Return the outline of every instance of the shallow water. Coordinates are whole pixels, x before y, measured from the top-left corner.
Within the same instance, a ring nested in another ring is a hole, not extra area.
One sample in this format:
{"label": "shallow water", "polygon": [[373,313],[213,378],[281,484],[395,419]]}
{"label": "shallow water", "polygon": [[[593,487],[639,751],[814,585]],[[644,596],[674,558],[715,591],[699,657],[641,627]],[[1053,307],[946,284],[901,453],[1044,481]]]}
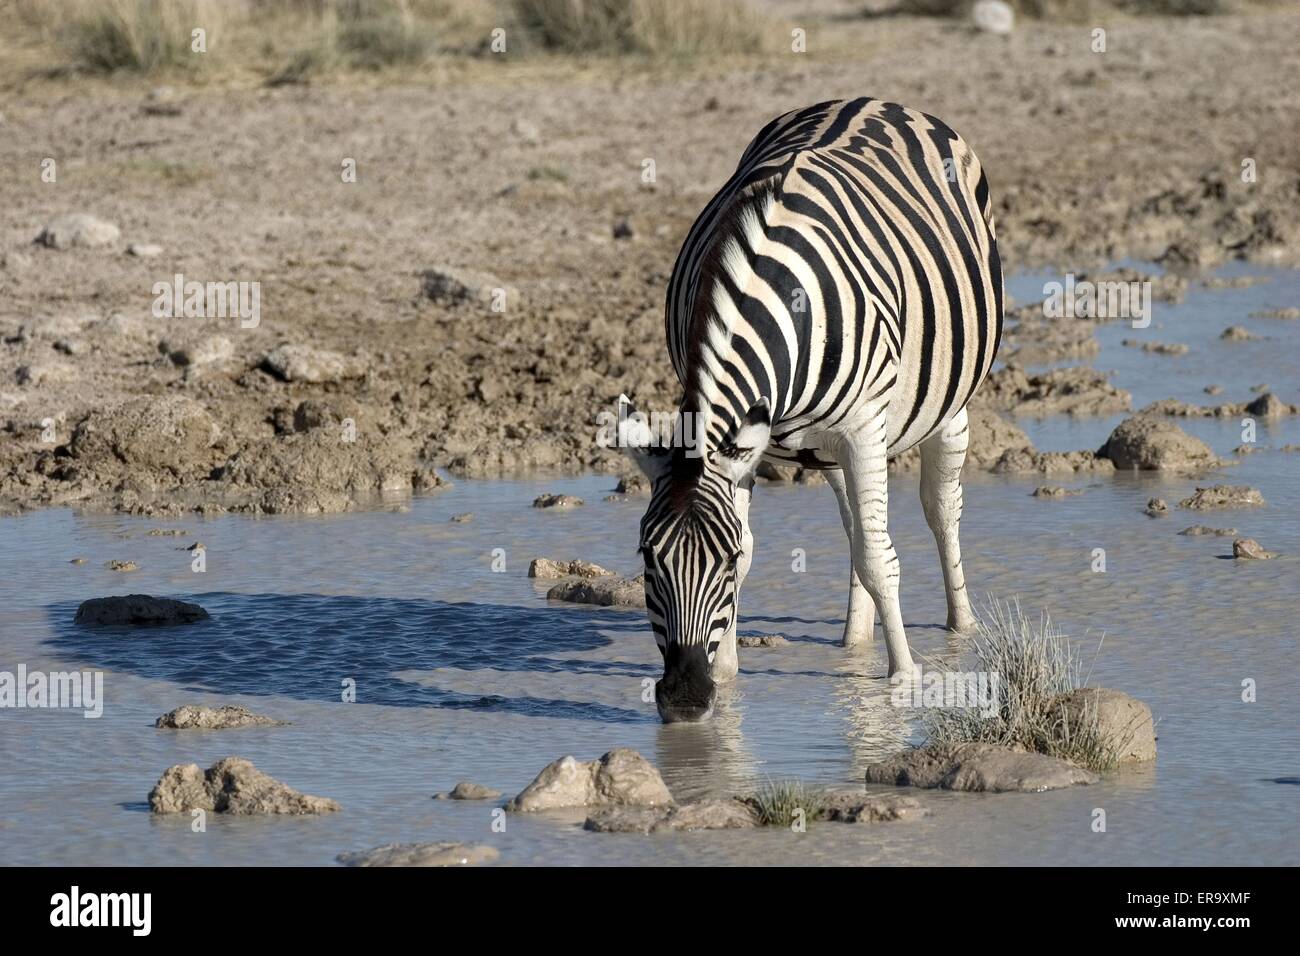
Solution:
{"label": "shallow water", "polygon": [[[0,670],[104,669],[106,706],[99,720],[68,710],[0,710],[0,863],[329,864],[337,853],[394,841],[455,840],[492,843],[504,864],[773,863],[1296,864],[1300,833],[1300,759],[1295,596],[1300,587],[1300,456],[1267,449],[1209,478],[1261,488],[1267,509],[1142,516],[1147,498],[1183,499],[1197,482],[1148,476],[1058,481],[1086,492],[1060,501],[1029,497],[1041,478],[978,476],[967,481],[963,544],[970,587],[1051,611],[1067,631],[1096,650],[1091,682],[1123,689],[1149,702],[1158,721],[1160,756],[1156,766],[1118,774],[1097,786],[1034,795],[923,794],[935,813],[918,823],[644,836],[585,833],[572,817],[508,816],[506,832],[493,832],[493,804],[431,800],[463,777],[513,793],[562,753],[588,760],[616,746],[634,746],[658,765],[678,798],[743,791],[772,778],[859,786],[864,765],[919,738],[914,712],[890,707],[880,643],[851,656],[838,647],[849,561],[832,494],[825,488],[760,486],[752,512],[758,552],[742,601],[742,633],[785,633],[789,647],[741,650],[741,676],[708,725],[661,727],[642,687],[658,676],[659,657],[641,613],[551,604],[525,570],[533,556],[582,557],[630,573],[643,501],[603,502],[610,477],[521,482],[466,482],[398,510],[317,518],[155,520],[51,510],[0,520]],[[1267,381],[1284,401],[1300,401],[1300,323],[1246,318],[1250,311],[1300,302],[1300,276],[1278,273],[1272,282],[1245,290],[1193,291],[1183,306],[1156,306],[1150,337],[1192,345],[1188,357],[1151,356],[1117,344],[1139,334],[1122,323],[1102,327],[1099,368],[1110,368],[1138,406],[1168,396],[1199,402],[1211,381],[1226,386],[1215,402],[1248,400],[1250,385]],[[165,767],[237,754],[300,790],[340,800],[342,813],[309,819],[209,819],[206,833],[192,833],[188,818],[154,818],[146,794]],[[913,649],[935,663],[958,660],[962,643],[943,630],[943,593],[932,540],[920,513],[915,476],[892,480],[891,528],[903,563],[902,603]],[[213,613],[210,622],[168,630],[81,630],[70,625],[78,602],[88,597],[129,591],[190,597]],[[289,727],[211,732],[156,731],[153,718],[185,702],[234,703],[293,722]],[[1120,417],[1020,422],[1040,448],[1097,448]],[[1281,555],[1269,562],[1231,561],[1231,538],[1177,536],[1195,523],[1235,527]],[[1179,420],[1223,456],[1242,441],[1238,421]],[[1300,442],[1300,420],[1260,423],[1261,446]],[[530,508],[542,491],[579,494],[588,504],[565,514]],[[1255,343],[1219,343],[1216,335],[1233,323],[1270,337]],[[195,575],[183,547],[198,537],[207,545],[207,572]],[[1021,276],[1009,288],[1020,302],[1035,298],[1043,277]],[[124,575],[102,568],[110,558],[135,559],[141,570]],[[155,527],[185,527],[189,537],[145,537]],[[807,572],[791,571],[793,548],[807,551]],[[1241,683],[1256,680],[1258,702],[1241,702]],[[356,680],[357,703],[340,701],[344,680]],[[1105,548],[1106,573],[1092,572],[1093,548]],[[1106,810],[1107,833],[1092,832],[1095,808]],[[504,549],[505,571],[492,570],[494,549]],[[447,522],[465,510],[476,514],[468,525]]]}

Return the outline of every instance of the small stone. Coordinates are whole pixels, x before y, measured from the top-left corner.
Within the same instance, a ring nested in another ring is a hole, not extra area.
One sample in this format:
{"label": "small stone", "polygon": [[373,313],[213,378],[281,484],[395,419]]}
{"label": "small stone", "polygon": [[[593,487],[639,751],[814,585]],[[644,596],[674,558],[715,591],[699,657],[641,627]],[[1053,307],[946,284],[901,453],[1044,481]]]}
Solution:
{"label": "small stone", "polygon": [[1263,548],[1256,540],[1249,538],[1237,538],[1233,543],[1233,556],[1237,559],[1269,559],[1276,556]]}
{"label": "small stone", "polygon": [[1044,754],[1016,751],[1006,747],[985,743],[971,743],[950,747],[928,747],[915,749],[867,767],[866,782],[976,792],[1002,792],[1011,791],[1036,792],[1098,782],[1097,775],[1059,759]]}
{"label": "small stone", "polygon": [[771,634],[773,635],[741,636],[737,638],[738,646],[749,648],[771,648],[789,645],[788,639],[781,635]]}
{"label": "small stone", "polygon": [[81,565],[87,563],[87,559],[83,557],[76,557],[71,559],[69,563],[76,565]]}
{"label": "small stone", "polygon": [[1221,394],[1223,391],[1223,387],[1216,384],[1212,384],[1207,386],[1203,389],[1204,393],[1212,396]]}
{"label": "small stone", "polygon": [[1008,35],[1014,30],[1015,16],[1013,8],[1001,0],[978,0],[971,9],[972,24],[980,31],[998,35]]}
{"label": "small stone", "polygon": [[474,515],[472,512],[454,514],[449,520],[452,523],[467,523],[473,519]]}
{"label": "small stone", "polygon": [[642,472],[634,472],[621,476],[615,490],[617,494],[631,496],[648,496],[651,491],[650,481]]}
{"label": "small stone", "polygon": [[1081,495],[1083,493],[1081,489],[1069,489],[1057,486],[1039,486],[1032,494],[1033,497],[1058,498]]}
{"label": "small stone", "polygon": [[588,579],[571,579],[562,581],[551,588],[546,595],[548,599],[591,605],[636,608],[645,608],[644,578],[640,575],[631,579],[612,575]]}
{"label": "small stone", "polygon": [[1056,697],[1056,702],[1068,727],[1080,727],[1084,721],[1096,720],[1100,736],[1119,751],[1118,764],[1155,760],[1157,752],[1154,724],[1150,708],[1144,703],[1120,691],[1104,688],[1083,688]]}
{"label": "small stone", "polygon": [[133,560],[113,559],[106,563],[106,568],[113,571],[122,572],[130,572],[138,570],[138,566]]}
{"label": "small stone", "polygon": [[930,811],[914,797],[897,795],[867,796],[861,793],[826,794],[826,806],[822,814],[827,820],[851,823],[871,823],[901,821],[911,822],[928,816]]}
{"label": "small stone", "polygon": [[1144,512],[1148,517],[1162,517],[1167,515],[1169,511],[1168,504],[1162,499],[1153,497],[1149,499]]}
{"label": "small stone", "polygon": [[759,824],[752,810],[742,801],[734,799],[703,800],[678,806],[646,808],[615,807],[598,810],[585,820],[584,829],[594,832],[647,833],[660,832],[752,828]]}
{"label": "small stone", "polygon": [[571,755],[555,761],[542,770],[531,784],[507,804],[506,809],[513,812],[527,812],[569,807],[606,806],[667,806],[674,802],[657,769],[636,751],[622,748],[607,753],[598,760],[578,763]]}
{"label": "small stone", "polygon": [[576,559],[565,561],[558,561],[546,558],[536,558],[529,565],[528,576],[533,578],[556,579],[572,576],[591,578],[613,575],[613,573],[596,564]]}
{"label": "small stone", "polygon": [[1197,487],[1194,494],[1178,503],[1180,508],[1192,510],[1211,510],[1223,508],[1250,507],[1263,507],[1266,503],[1259,490],[1245,486],[1221,485],[1209,487]]}
{"label": "small stone", "polygon": [[501,792],[470,781],[459,781],[450,792],[436,794],[434,799],[469,800],[475,800],[494,799],[501,796]]}
{"label": "small stone", "polygon": [[120,236],[120,231],[116,225],[87,214],[68,214],[52,220],[36,238],[36,242],[50,248],[64,250],[76,247],[98,247],[116,242]]}
{"label": "small stone", "polygon": [[494,308],[508,308],[517,304],[519,299],[518,290],[504,283],[494,275],[451,267],[443,267],[424,271],[421,276],[423,294],[434,301],[454,304],[471,303]]}
{"label": "small stone", "polygon": [[364,370],[359,363],[337,352],[305,345],[285,344],[277,347],[264,355],[261,362],[262,367],[286,382],[331,383],[364,376]]}
{"label": "small stone", "polygon": [[128,245],[126,251],[128,255],[140,258],[152,258],[161,255],[163,251],[163,247],[156,244],[132,242]]}
{"label": "small stone", "polygon": [[[79,607],[74,620],[75,624],[91,626],[118,625],[149,626],[168,626],[191,623],[207,619],[209,613],[199,605],[168,598],[158,598],[141,594],[96,598],[85,601]],[[85,559],[73,559],[83,564]]]}
{"label": "small stone", "polygon": [[1233,528],[1215,528],[1203,525],[1196,525],[1187,528],[1179,532],[1180,535],[1187,536],[1217,536],[1221,537],[1238,535],[1237,529]]}
{"label": "small stone", "polygon": [[1173,423],[1144,414],[1138,414],[1124,421],[1112,431],[1106,444],[1096,452],[1098,456],[1111,458],[1116,469],[1163,470],[1183,471],[1211,467],[1219,463],[1219,459],[1204,442],[1188,434]]}
{"label": "small stone", "polygon": [[529,120],[521,118],[515,118],[510,125],[511,132],[519,141],[529,145],[538,145],[541,141],[541,135],[537,126]]}
{"label": "small stone", "polygon": [[543,494],[535,499],[531,505],[535,508],[559,508],[564,509],[581,506],[585,503],[581,498],[565,494]]}
{"label": "small stone", "polygon": [[235,815],[261,815],[265,814],[304,815],[334,812],[342,809],[336,801],[300,793],[260,771],[247,759],[228,756],[203,772],[196,764],[176,765],[167,769],[148,796],[153,813],[186,813],[196,809]]}
{"label": "small stone", "polygon": [[342,853],[336,858],[339,863],[353,867],[432,867],[467,866],[493,862],[499,858],[499,852],[492,846],[448,842],[426,843],[389,844],[364,851]]}
{"label": "small stone", "polygon": [[634,230],[630,221],[625,218],[617,221],[612,228],[612,237],[617,240],[631,239],[634,235]]}
{"label": "small stone", "polygon": [[284,726],[286,722],[250,712],[244,707],[228,705],[217,708],[199,705],[184,705],[158,718],[155,722],[155,727],[165,729],[226,729],[257,726]]}
{"label": "small stone", "polygon": [[1242,326],[1230,326],[1223,331],[1219,337],[1221,340],[1230,341],[1251,341],[1260,338]]}

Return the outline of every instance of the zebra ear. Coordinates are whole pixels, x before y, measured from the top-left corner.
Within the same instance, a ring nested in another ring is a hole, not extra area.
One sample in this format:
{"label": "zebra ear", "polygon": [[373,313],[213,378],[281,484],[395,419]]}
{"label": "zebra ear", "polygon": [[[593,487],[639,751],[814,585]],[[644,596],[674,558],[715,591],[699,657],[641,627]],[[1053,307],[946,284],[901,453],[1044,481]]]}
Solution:
{"label": "zebra ear", "polygon": [[626,395],[620,395],[618,406],[618,444],[653,484],[671,469],[671,449],[662,447],[657,444],[645,416],[637,411],[636,407]]}
{"label": "zebra ear", "polygon": [[771,432],[771,413],[767,398],[760,398],[737,424],[729,436],[722,441],[717,449],[709,453],[710,463],[720,470],[732,483],[738,484],[755,470],[762,453],[768,448]]}

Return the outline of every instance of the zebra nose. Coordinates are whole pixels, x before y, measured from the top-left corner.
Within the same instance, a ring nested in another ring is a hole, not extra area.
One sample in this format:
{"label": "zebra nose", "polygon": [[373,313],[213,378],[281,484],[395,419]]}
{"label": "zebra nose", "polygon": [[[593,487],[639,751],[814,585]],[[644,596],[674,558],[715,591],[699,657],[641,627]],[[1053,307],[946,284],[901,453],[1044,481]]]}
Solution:
{"label": "zebra nose", "polygon": [[711,715],[717,686],[709,674],[707,657],[702,647],[682,649],[680,645],[670,644],[665,655],[665,670],[663,678],[656,684],[656,704],[662,720],[666,723],[699,721],[707,719]]}

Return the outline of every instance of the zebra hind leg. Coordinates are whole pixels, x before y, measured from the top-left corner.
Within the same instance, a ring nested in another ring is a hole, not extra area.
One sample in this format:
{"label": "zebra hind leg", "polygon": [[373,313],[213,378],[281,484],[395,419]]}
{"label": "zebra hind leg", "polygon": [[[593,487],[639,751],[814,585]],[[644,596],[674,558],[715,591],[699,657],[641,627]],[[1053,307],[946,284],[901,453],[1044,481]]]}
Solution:
{"label": "zebra hind leg", "polygon": [[966,633],[974,629],[976,622],[966,589],[959,542],[959,525],[962,512],[961,472],[966,458],[969,436],[967,412],[964,408],[937,432],[921,443],[921,500],[927,523],[935,536],[944,578],[947,607],[947,628]]}
{"label": "zebra hind leg", "polygon": [[888,502],[886,416],[882,405],[860,430],[841,439],[836,458],[844,469],[849,503],[854,515],[853,558],[858,575],[879,611],[887,648],[890,680],[912,678],[916,673],[904,629],[899,602],[899,562],[886,526]]}
{"label": "zebra hind leg", "polygon": [[827,480],[835,494],[841,517],[850,546],[849,598],[841,646],[849,647],[874,640],[875,605],[857,573],[852,558],[852,549],[854,537],[854,514],[849,499],[843,470],[833,469],[825,472]]}

